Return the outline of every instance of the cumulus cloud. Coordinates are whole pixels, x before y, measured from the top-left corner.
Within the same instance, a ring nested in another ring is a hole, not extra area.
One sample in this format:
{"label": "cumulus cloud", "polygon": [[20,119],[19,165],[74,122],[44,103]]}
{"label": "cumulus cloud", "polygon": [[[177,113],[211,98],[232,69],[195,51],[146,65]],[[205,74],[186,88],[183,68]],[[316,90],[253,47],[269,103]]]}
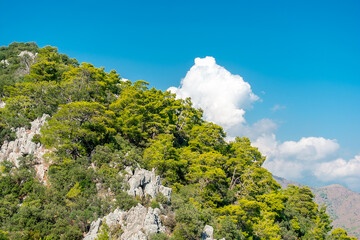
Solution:
{"label": "cumulus cloud", "polygon": [[267,169],[273,174],[277,176],[285,178],[291,180],[301,179],[303,177],[303,173],[306,169],[304,165],[301,162],[287,161],[284,159],[278,159],[275,161],[265,161],[265,164],[262,166]]}
{"label": "cumulus cloud", "polygon": [[298,142],[292,141],[287,141],[283,143],[279,146],[279,155],[285,158],[296,158],[297,160],[314,161],[320,160],[325,158],[336,152],[339,148],[339,145],[336,140],[326,139],[322,137],[306,137],[308,138],[303,137]]}
{"label": "cumulus cloud", "polygon": [[342,184],[355,191],[360,192],[360,155],[356,155],[353,159],[347,160],[340,158],[335,159],[339,151],[340,147],[336,140],[321,138],[323,137],[314,137],[302,138],[298,141],[289,141],[281,142],[277,140],[275,134],[264,134],[255,140],[253,143],[267,158],[263,166],[275,175],[291,180],[297,180],[304,184],[317,185],[320,183],[331,184],[335,183]]}
{"label": "cumulus cloud", "polygon": [[213,122],[221,126],[226,130],[236,126],[244,124],[246,122],[244,116],[246,108],[250,108],[252,103],[260,99],[252,92],[250,84],[244,81],[241,76],[232,74],[223,67],[218,65],[213,57],[206,57],[204,58],[196,58],[194,66],[188,71],[185,77],[181,82],[180,88],[172,87],[168,89],[174,93],[180,98],[184,98],[191,97],[195,107],[201,107],[204,111],[204,116],[205,120]]}
{"label": "cumulus cloud", "polygon": [[330,181],[339,178],[359,178],[360,180],[360,155],[356,155],[354,158],[347,161],[341,158],[338,159],[330,162],[325,162],[320,164],[318,168],[318,170],[315,174],[316,176],[325,181]]}

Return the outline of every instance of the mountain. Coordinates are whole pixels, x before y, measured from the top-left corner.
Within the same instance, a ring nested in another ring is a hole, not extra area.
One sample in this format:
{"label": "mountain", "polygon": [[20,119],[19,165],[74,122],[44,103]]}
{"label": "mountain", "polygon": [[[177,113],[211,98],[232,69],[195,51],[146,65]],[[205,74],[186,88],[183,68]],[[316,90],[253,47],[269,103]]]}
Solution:
{"label": "mountain", "polygon": [[[350,236],[360,238],[360,194],[352,191],[340,185],[336,184],[317,188],[315,187],[310,187],[315,196],[315,202],[321,207],[324,203],[327,207],[326,212],[328,213],[333,221],[332,224],[335,228],[342,228],[346,230]],[[275,176],[273,176],[276,181],[285,189],[288,185],[300,186],[298,187],[305,186],[300,183]]]}
{"label": "mountain", "polygon": [[0,240],[19,239],[77,240],[84,239],[151,240],[250,239],[255,240],[305,239],[352,240],[343,229],[331,230],[329,216],[313,201],[313,194],[309,188],[292,186],[282,190],[269,171],[262,167],[265,158],[246,137],[238,137],[229,143],[225,139],[225,134],[221,126],[203,120],[203,110],[194,108],[190,99],[178,99],[175,94],[148,87],[148,82],[123,80],[115,70],[108,72],[89,63],[80,63],[50,46],[40,48],[34,43],[13,43],[6,47],[0,47]]}
{"label": "mountain", "polygon": [[333,226],[336,228],[343,228],[347,230],[350,236],[360,238],[360,194],[352,191],[338,184],[317,188],[312,189],[315,195],[315,202],[319,204],[319,205],[323,204],[327,205],[327,213],[332,217],[333,221]]}

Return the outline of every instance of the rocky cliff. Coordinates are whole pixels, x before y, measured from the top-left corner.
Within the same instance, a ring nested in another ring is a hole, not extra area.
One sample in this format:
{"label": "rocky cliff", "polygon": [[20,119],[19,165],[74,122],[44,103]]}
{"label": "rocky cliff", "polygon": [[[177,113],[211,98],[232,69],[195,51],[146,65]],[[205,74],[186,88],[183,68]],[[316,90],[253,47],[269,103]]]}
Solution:
{"label": "rocky cliff", "polygon": [[29,155],[33,155],[36,159],[35,166],[34,166],[37,173],[37,176],[41,182],[46,181],[46,173],[49,164],[43,161],[43,155],[50,151],[41,144],[39,143],[34,143],[32,140],[35,135],[40,133],[40,129],[45,123],[48,116],[44,114],[41,118],[38,118],[31,122],[31,128],[27,129],[24,127],[18,128],[15,130],[16,134],[16,139],[9,142],[5,141],[0,150],[0,162],[7,160],[11,161],[16,167],[19,167],[19,158]]}

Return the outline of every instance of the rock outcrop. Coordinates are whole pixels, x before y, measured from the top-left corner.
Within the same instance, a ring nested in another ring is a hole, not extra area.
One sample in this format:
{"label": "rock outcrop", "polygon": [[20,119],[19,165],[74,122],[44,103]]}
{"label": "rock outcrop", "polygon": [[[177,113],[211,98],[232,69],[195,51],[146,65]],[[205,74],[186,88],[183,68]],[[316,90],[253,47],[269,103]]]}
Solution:
{"label": "rock outcrop", "polygon": [[[214,229],[213,227],[209,225],[205,225],[203,232],[201,234],[201,240],[217,240],[213,238]],[[220,239],[218,240],[227,240],[224,238]]]}
{"label": "rock outcrop", "polygon": [[49,163],[44,163],[42,158],[45,153],[50,152],[44,146],[39,143],[31,142],[35,134],[40,134],[40,128],[46,123],[46,119],[49,115],[44,114],[41,118],[38,118],[31,123],[31,129],[26,129],[25,127],[17,128],[16,131],[16,139],[9,142],[5,141],[0,150],[0,162],[7,160],[11,161],[16,167],[19,167],[19,158],[25,156],[32,154],[37,160],[36,165],[34,166],[38,177],[40,181],[44,182]]}
{"label": "rock outcrop", "polygon": [[21,52],[17,55],[20,57],[23,57],[27,55],[32,59],[36,59],[35,58],[37,55],[37,53],[33,53],[29,51],[26,50]]}
{"label": "rock outcrop", "polygon": [[172,189],[164,186],[161,183],[160,176],[156,176],[155,171],[150,171],[143,169],[138,169],[140,168],[135,169],[134,174],[129,167],[125,169],[129,173],[126,177],[130,187],[128,191],[128,195],[143,197],[147,195],[147,194],[151,196],[151,198],[155,198],[158,194],[158,193],[162,193],[170,201]]}
{"label": "rock outcrop", "polygon": [[120,237],[114,239],[121,240],[147,240],[150,234],[155,233],[165,232],[165,228],[166,227],[162,226],[159,214],[160,214],[160,210],[157,208],[154,209],[150,207],[148,209],[140,204],[136,206],[127,211],[124,211],[117,209],[104,217],[93,222],[91,224],[89,232],[85,235],[84,240],[94,240],[97,236],[100,231],[101,226],[104,222],[108,225],[110,229],[119,228],[123,231]]}
{"label": "rock outcrop", "polygon": [[204,240],[214,240],[213,238],[213,234],[214,230],[212,226],[208,225],[205,225],[203,232],[201,234],[201,239]]}
{"label": "rock outcrop", "polygon": [[37,53],[33,53],[25,50],[25,51],[20,52],[18,55],[20,57],[20,61],[25,67],[24,71],[21,71],[19,68],[18,71],[21,74],[29,74],[30,72],[30,66],[34,64]]}

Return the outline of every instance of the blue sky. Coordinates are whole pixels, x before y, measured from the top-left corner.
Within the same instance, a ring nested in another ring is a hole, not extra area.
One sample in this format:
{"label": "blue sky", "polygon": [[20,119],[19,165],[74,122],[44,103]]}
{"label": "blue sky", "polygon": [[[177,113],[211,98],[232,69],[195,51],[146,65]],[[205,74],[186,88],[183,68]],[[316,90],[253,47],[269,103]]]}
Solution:
{"label": "blue sky", "polygon": [[[0,45],[7,45],[14,41],[24,42],[35,41],[41,47],[48,45],[59,47],[59,51],[77,59],[81,62],[89,62],[99,67],[104,66],[108,70],[115,69],[125,78],[132,80],[146,80],[153,86],[165,90],[171,86],[177,87],[193,65],[195,57],[213,56],[216,60],[216,64],[223,67],[232,74],[242,76],[245,82],[250,83],[252,92],[260,99],[251,103],[252,108],[246,108],[246,124],[250,125],[262,119],[270,119],[277,127],[270,133],[275,134],[279,144],[289,141],[299,142],[301,138],[315,137],[337,141],[338,149],[325,157],[320,162],[332,162],[340,158],[347,163],[360,154],[360,20],[360,2],[356,0],[320,1],[161,1],[15,1],[17,2],[1,0],[2,12],[0,16]],[[357,187],[351,187],[360,179],[352,175],[348,181],[341,181],[341,174],[322,183],[318,182],[314,176],[305,170],[301,177],[285,176],[315,185],[334,183],[341,183],[359,191]]]}

